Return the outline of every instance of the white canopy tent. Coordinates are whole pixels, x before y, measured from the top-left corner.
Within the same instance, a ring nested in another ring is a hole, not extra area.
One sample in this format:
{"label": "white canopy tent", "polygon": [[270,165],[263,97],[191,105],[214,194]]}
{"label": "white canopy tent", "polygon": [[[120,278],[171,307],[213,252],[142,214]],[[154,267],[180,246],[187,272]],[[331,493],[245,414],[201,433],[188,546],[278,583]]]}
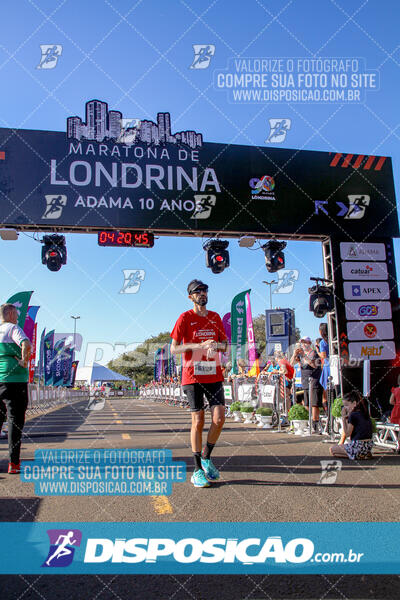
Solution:
{"label": "white canopy tent", "polygon": [[84,367],[78,367],[75,382],[83,382],[89,385],[96,383],[117,382],[131,382],[130,378],[122,375],[104,366],[94,362],[92,365]]}

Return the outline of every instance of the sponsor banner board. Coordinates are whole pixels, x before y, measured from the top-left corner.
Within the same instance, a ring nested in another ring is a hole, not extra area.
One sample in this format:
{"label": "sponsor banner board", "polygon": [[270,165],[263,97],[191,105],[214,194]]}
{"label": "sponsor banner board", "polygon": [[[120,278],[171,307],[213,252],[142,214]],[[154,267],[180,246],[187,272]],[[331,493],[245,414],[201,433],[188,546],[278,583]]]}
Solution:
{"label": "sponsor banner board", "polygon": [[366,302],[345,302],[346,319],[349,321],[352,320],[371,320],[392,319],[391,303],[387,301],[379,302]]}
{"label": "sponsor banner board", "polygon": [[353,322],[349,321],[347,324],[347,334],[349,340],[368,340],[372,341],[377,340],[386,340],[394,338],[394,334],[393,323],[390,321],[376,321],[372,322],[366,321],[357,321]]}
{"label": "sponsor banner board", "polygon": [[232,390],[232,386],[230,385],[225,385],[223,386],[224,392],[225,400],[231,400],[233,399]]}
{"label": "sponsor banner board", "polygon": [[388,280],[388,275],[387,266],[385,262],[369,262],[342,262],[342,275],[345,280],[353,279],[358,280]]}
{"label": "sponsor banner board", "polygon": [[374,342],[367,341],[363,342],[349,342],[349,354],[352,359],[388,360],[392,360],[396,358],[395,342],[383,340]]}
{"label": "sponsor banner board", "polygon": [[282,522],[259,522],[239,523],[221,522],[171,523],[165,522],[151,523],[139,522],[126,523],[67,522],[54,524],[50,522],[16,523],[2,522],[0,526],[0,535],[5,542],[0,549],[0,574],[70,575],[75,574],[216,574],[348,574],[381,574],[398,573],[400,569],[400,556],[398,550],[400,522],[337,522],[333,523],[315,522],[290,523]]}
{"label": "sponsor banner board", "polygon": [[344,290],[344,299],[349,300],[365,299],[372,300],[376,299],[379,300],[386,300],[390,299],[390,293],[389,284],[386,282],[361,283],[356,281],[343,282]]}
{"label": "sponsor banner board", "polygon": [[264,403],[273,404],[274,400],[275,390],[275,385],[262,384],[260,385],[261,399],[262,403]]}
{"label": "sponsor banner board", "polygon": [[340,255],[342,260],[359,261],[385,261],[386,259],[385,243],[362,243],[340,242]]}
{"label": "sponsor banner board", "polygon": [[114,121],[115,111],[110,111],[107,122],[107,104],[99,101],[89,101],[88,105],[100,104],[104,127],[96,133],[92,130],[103,123],[90,122],[92,113],[88,110],[88,122],[85,126],[78,117],[70,117],[67,131],[45,131],[0,129],[0,190],[2,197],[0,208],[0,224],[34,229],[38,226],[75,230],[132,228],[157,232],[179,231],[192,235],[199,231],[222,231],[233,234],[337,235],[344,239],[363,239],[365,232],[373,230],[376,236],[396,238],[399,234],[391,159],[385,156],[378,169],[368,170],[368,179],[362,170],[353,170],[350,178],[347,170],[332,161],[332,154],[327,152],[203,142],[203,133],[189,131],[172,134],[173,124],[169,113],[158,113],[157,122],[143,121],[131,144],[117,136],[117,131],[106,131],[108,121]]}

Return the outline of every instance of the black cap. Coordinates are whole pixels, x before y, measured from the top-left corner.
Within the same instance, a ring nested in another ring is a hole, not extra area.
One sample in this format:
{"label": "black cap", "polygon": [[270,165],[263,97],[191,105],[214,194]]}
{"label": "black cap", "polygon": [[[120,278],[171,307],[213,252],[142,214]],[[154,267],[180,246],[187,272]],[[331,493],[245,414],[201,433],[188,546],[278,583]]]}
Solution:
{"label": "black cap", "polygon": [[208,289],[208,285],[197,279],[192,279],[194,280],[190,281],[187,287],[187,291],[190,296],[197,288],[199,288],[204,287],[207,291]]}

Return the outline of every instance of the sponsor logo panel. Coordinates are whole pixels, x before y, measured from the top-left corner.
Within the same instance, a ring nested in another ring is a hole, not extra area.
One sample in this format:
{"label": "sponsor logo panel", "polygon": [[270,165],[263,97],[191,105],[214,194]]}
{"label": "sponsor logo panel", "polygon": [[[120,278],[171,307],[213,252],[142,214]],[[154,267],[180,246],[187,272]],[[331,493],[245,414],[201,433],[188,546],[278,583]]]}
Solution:
{"label": "sponsor logo panel", "polygon": [[368,262],[342,262],[342,275],[345,280],[353,279],[358,280],[388,280],[388,274],[386,262],[375,262],[372,261]]}
{"label": "sponsor logo panel", "polygon": [[392,312],[390,302],[384,302],[346,302],[345,305],[346,318],[348,321],[363,320],[371,320],[392,319]]}
{"label": "sponsor logo panel", "polygon": [[393,341],[382,341],[378,342],[353,342],[349,343],[349,352],[352,359],[365,359],[369,358],[371,360],[393,360],[396,356],[395,345]]}
{"label": "sponsor logo panel", "polygon": [[386,254],[385,245],[382,243],[362,243],[340,242],[340,254],[342,260],[350,260],[355,261],[359,260],[378,261],[386,261]]}
{"label": "sponsor logo panel", "polygon": [[344,296],[346,300],[351,299],[385,300],[390,298],[390,293],[389,284],[385,282],[362,283],[355,281],[344,282]]}
{"label": "sponsor logo panel", "polygon": [[364,322],[356,321],[356,322],[347,322],[347,331],[349,340],[373,340],[371,341],[379,340],[394,339],[394,334],[393,323],[390,321],[384,321]]}
{"label": "sponsor logo panel", "polygon": [[249,181],[249,185],[252,190],[251,195],[252,199],[261,200],[268,200],[275,201],[276,199],[275,195],[273,191],[275,188],[275,181],[273,177],[268,175],[263,175],[260,177],[254,177]]}

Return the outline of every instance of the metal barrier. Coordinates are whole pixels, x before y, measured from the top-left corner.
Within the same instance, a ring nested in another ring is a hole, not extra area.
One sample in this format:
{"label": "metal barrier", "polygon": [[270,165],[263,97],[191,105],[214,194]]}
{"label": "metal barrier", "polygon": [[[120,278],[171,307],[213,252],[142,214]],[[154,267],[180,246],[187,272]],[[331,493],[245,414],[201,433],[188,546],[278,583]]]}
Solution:
{"label": "metal barrier", "polygon": [[37,384],[28,384],[28,404],[27,413],[38,413],[61,405],[70,404],[73,402],[85,400],[88,398],[89,393],[85,390],[75,390],[63,387],[58,387],[44,386]]}
{"label": "metal barrier", "polygon": [[373,435],[373,441],[375,445],[383,447],[390,448],[396,451],[399,447],[400,426],[398,424],[382,423],[377,422],[376,425],[377,431]]}

